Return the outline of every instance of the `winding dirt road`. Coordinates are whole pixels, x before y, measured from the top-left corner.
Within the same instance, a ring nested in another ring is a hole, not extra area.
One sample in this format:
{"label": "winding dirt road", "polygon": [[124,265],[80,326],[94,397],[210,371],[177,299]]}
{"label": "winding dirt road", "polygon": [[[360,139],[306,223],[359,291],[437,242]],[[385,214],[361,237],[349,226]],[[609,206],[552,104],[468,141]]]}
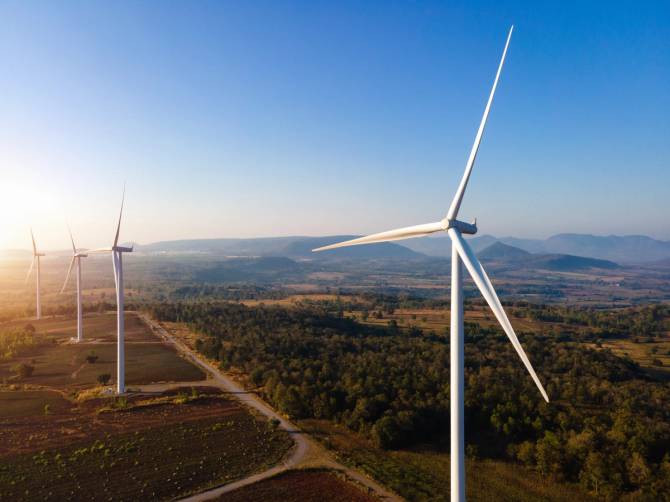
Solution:
{"label": "winding dirt road", "polygon": [[[328,468],[341,472],[373,493],[382,500],[400,502],[402,499],[365,475],[336,461],[322,448],[291,422],[280,415],[255,394],[244,389],[236,382],[227,376],[216,366],[194,351],[168,332],[164,327],[144,314],[138,312],[138,315],[156,335],[172,346],[187,359],[204,370],[210,378],[200,382],[192,382],[191,385],[213,385],[233,395],[245,405],[257,411],[269,419],[279,420],[279,426],[292,435],[295,445],[283,462],[267,470],[237,481],[182,499],[182,501],[197,502],[210,500],[237,489],[271,477],[288,469],[304,466]],[[162,391],[172,387],[181,387],[188,384],[183,383],[146,385],[141,387],[143,391]]]}

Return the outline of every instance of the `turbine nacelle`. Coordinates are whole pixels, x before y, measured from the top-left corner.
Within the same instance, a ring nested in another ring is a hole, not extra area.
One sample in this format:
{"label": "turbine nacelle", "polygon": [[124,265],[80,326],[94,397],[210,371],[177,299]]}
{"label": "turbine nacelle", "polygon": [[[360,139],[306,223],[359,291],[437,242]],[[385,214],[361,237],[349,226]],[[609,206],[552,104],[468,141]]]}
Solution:
{"label": "turbine nacelle", "polygon": [[477,233],[477,225],[476,218],[472,223],[468,223],[458,220],[449,220],[445,217],[441,222],[445,225],[443,230],[448,231],[449,228],[453,228],[457,229],[460,233],[464,234],[473,235]]}

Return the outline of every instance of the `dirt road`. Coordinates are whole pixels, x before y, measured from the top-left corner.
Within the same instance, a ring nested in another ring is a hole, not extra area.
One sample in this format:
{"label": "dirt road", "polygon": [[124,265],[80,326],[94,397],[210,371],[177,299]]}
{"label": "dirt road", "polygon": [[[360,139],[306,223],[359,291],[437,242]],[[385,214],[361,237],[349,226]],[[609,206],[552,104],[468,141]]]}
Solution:
{"label": "dirt road", "polygon": [[[269,419],[277,419],[280,427],[292,435],[295,445],[288,457],[282,463],[264,471],[235,482],[194,495],[182,500],[192,502],[210,500],[247,485],[266,479],[286,470],[300,466],[323,467],[339,471],[374,493],[382,500],[393,501],[401,501],[402,499],[363,474],[335,461],[323,448],[311,439],[292,423],[280,415],[254,393],[247,391],[202,356],[191,349],[171,334],[158,323],[144,314],[138,313],[139,317],[146,323],[155,334],[173,346],[186,358],[204,370],[212,378],[201,382],[195,382],[191,384],[212,385],[232,394],[245,405],[259,412]],[[182,387],[184,383],[141,386],[143,391],[161,391],[171,387]]]}

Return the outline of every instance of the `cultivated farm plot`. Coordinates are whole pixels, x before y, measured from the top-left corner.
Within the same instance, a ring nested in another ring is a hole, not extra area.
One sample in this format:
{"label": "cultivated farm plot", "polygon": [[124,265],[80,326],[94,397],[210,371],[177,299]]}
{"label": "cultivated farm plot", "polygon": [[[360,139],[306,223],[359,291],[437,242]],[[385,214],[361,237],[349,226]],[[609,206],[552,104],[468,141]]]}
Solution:
{"label": "cultivated farm plot", "polygon": [[291,447],[292,441],[287,433],[256,417],[239,405],[219,395],[191,395],[185,393],[165,395],[145,401],[135,398],[127,402],[110,399],[87,401],[77,408],[49,414],[28,414],[20,418],[0,419],[0,500],[168,500],[236,480],[266,469],[280,461]]}
{"label": "cultivated farm plot", "polygon": [[[4,326],[23,326],[27,324],[33,325],[37,333],[43,335],[48,338],[66,341],[76,336],[76,319],[72,317],[56,316],[52,318],[44,318],[40,320],[20,321],[12,321]],[[116,341],[116,312],[107,312],[103,313],[86,313],[83,320],[84,328],[85,343],[107,341],[112,342]],[[158,340],[148,329],[135,313],[125,312],[125,329],[126,341],[131,342],[142,341],[157,342]]]}
{"label": "cultivated farm plot", "polygon": [[379,499],[365,492],[332,472],[319,470],[296,470],[283,473],[269,479],[252,484],[227,494],[217,500],[221,502],[264,502],[271,501],[294,502],[373,502]]}
{"label": "cultivated farm plot", "polygon": [[[44,342],[29,353],[13,360],[0,362],[0,378],[10,383],[34,386],[43,386],[67,390],[79,390],[97,385],[97,377],[102,374],[110,374],[114,382],[116,375],[116,318],[114,314],[89,315],[85,319],[85,342],[77,344],[69,342],[75,331],[76,321],[72,319],[49,319],[32,323]],[[128,385],[136,385],[163,382],[198,381],[207,377],[201,370],[177,354],[174,349],[162,343],[134,313],[126,313],[126,381]],[[32,376],[15,379],[12,367],[19,361],[34,366]],[[96,358],[93,363],[86,361],[90,355]]]}
{"label": "cultivated farm plot", "polygon": [[18,390],[16,391],[0,391],[0,420],[8,418],[12,418],[39,415],[44,415],[46,411],[50,413],[57,413],[65,411],[72,407],[72,403],[63,397],[60,393],[53,391],[28,391]]}

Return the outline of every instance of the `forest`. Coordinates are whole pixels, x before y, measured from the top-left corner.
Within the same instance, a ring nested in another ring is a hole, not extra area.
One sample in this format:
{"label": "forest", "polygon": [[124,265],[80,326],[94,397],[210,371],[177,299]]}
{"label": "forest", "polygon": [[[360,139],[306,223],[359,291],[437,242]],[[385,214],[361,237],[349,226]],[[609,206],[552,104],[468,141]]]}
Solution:
{"label": "forest", "polygon": [[[652,378],[631,360],[582,342],[583,331],[550,329],[518,334],[549,395],[550,404],[544,402],[501,330],[466,322],[466,439],[468,455],[484,458],[503,458],[522,463],[550,479],[577,482],[588,492],[609,500],[627,492],[652,501],[670,494],[670,387]],[[153,315],[162,321],[186,322],[201,335],[196,348],[207,356],[219,360],[222,368],[243,370],[267,400],[293,418],[328,418],[368,437],[381,448],[404,448],[430,441],[436,443],[449,434],[449,333],[425,332],[416,327],[370,326],[342,315],[351,305],[339,302],[305,304],[290,308],[260,305],[249,307],[236,302],[164,302],[150,306]],[[613,336],[648,337],[660,336],[669,313],[667,306],[654,306],[613,311],[597,311],[523,304],[507,305],[515,314],[591,327],[588,337],[594,340]],[[371,311],[396,308],[400,302],[414,300],[378,297]]]}

